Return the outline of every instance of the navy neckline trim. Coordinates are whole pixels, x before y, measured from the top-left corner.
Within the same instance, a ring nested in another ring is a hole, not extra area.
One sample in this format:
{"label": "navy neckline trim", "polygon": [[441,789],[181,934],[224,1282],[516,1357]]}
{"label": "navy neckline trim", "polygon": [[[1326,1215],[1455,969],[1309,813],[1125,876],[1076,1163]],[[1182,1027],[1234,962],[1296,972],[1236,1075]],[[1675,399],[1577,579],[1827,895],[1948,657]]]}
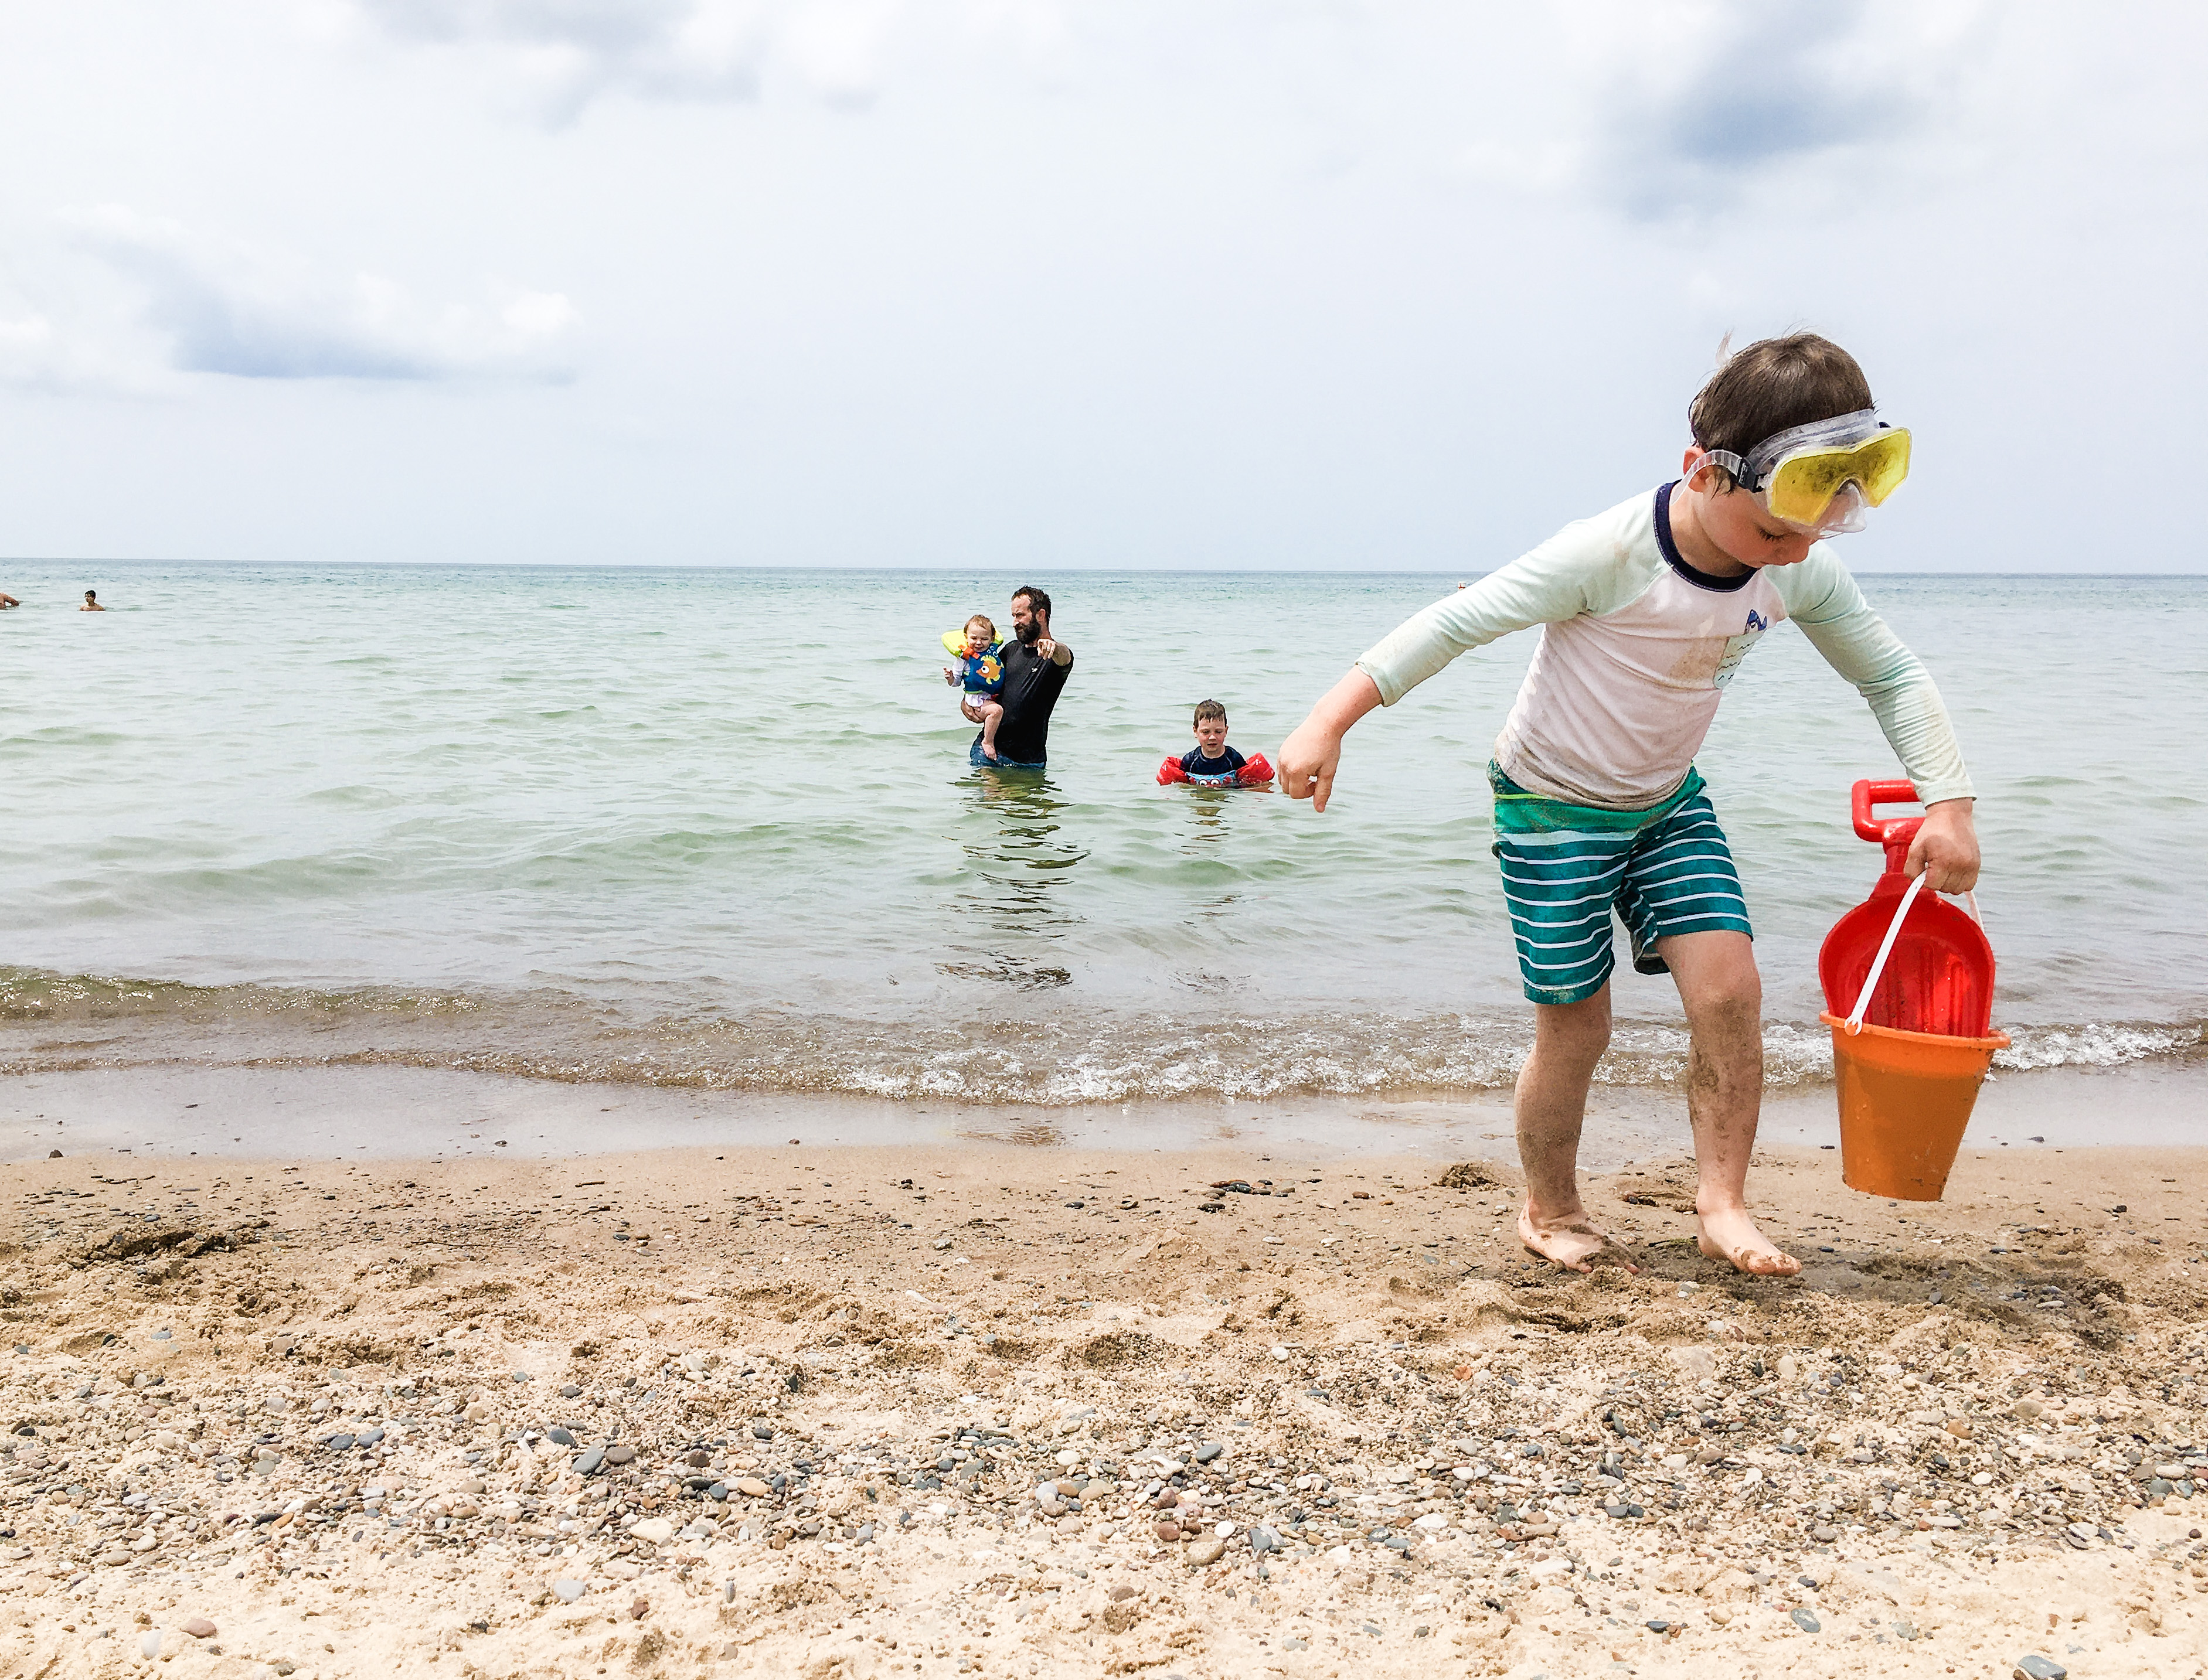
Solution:
{"label": "navy neckline trim", "polygon": [[1659,487],[1655,493],[1654,529],[1662,555],[1672,570],[1694,586],[1715,592],[1731,593],[1746,586],[1756,575],[1753,568],[1737,577],[1718,577],[1701,571],[1686,561],[1677,549],[1671,533],[1668,505],[1673,484],[1668,483]]}

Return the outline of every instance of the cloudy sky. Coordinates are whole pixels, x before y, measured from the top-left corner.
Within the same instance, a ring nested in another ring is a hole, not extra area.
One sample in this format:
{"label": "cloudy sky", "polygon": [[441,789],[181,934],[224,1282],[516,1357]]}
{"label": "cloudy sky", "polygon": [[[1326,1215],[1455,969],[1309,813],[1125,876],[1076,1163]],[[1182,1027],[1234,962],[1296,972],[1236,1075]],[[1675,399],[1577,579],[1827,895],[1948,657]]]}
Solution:
{"label": "cloudy sky", "polygon": [[2193,457],[2208,377],[2200,296],[2208,243],[2208,14],[2159,3],[1477,3],[1475,0],[0,0],[0,555],[302,560],[1485,569],[1677,468],[1685,406],[1719,344],[1809,324],[1857,351],[1889,417],[1916,429],[1917,476],[1845,552],[1861,568],[2208,571]]}

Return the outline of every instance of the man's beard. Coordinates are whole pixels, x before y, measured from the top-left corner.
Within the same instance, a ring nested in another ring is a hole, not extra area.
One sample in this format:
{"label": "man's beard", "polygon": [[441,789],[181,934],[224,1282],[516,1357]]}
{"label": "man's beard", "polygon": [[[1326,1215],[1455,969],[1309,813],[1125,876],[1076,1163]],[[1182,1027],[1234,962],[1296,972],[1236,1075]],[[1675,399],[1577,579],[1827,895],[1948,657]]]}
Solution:
{"label": "man's beard", "polygon": [[1038,622],[1031,619],[1025,624],[1015,626],[1017,639],[1024,645],[1031,646],[1040,639],[1041,633],[1041,626]]}

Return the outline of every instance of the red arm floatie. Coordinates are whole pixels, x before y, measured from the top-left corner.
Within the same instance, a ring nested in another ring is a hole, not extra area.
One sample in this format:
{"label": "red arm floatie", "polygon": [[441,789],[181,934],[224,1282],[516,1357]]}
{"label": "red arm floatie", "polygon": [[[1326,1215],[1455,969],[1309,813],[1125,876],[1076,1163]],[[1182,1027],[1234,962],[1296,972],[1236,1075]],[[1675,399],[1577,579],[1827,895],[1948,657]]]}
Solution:
{"label": "red arm floatie", "polygon": [[1269,763],[1262,754],[1251,756],[1237,775],[1238,784],[1244,786],[1261,786],[1269,784],[1274,780],[1275,773]]}
{"label": "red arm floatie", "polygon": [[1177,757],[1167,756],[1162,762],[1158,771],[1156,780],[1159,785],[1169,785],[1190,780]]}

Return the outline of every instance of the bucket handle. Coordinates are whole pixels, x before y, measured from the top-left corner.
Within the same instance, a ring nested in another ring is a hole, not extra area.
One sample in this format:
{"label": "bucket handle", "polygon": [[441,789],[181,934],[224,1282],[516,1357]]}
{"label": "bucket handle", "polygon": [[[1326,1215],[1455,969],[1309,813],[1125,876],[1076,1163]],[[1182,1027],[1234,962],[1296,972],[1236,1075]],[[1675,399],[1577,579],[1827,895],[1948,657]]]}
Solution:
{"label": "bucket handle", "polygon": [[[1911,882],[1881,946],[1855,1006],[1845,1024],[1851,1036],[1859,1036],[1863,1026],[1863,1019],[1911,905],[1925,882],[1922,874]],[[1966,891],[1964,895],[1971,918],[1983,929],[1984,924],[1973,891]]]}
{"label": "bucket handle", "polygon": [[1851,1013],[1845,1020],[1845,1030],[1852,1036],[1861,1034],[1865,1013],[1911,906],[1926,882],[1922,873],[1911,880],[1881,945]]}

